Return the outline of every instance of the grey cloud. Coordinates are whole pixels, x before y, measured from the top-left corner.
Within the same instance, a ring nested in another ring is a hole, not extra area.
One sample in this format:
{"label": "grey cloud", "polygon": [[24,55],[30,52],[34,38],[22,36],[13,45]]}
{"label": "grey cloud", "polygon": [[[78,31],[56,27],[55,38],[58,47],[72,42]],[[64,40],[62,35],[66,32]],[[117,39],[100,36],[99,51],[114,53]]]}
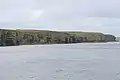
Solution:
{"label": "grey cloud", "polygon": [[[46,29],[57,30],[75,30],[96,31],[100,31],[108,33],[112,33],[116,35],[118,35],[120,34],[118,30],[119,30],[120,22],[120,0],[0,0],[0,25],[5,28],[33,28],[34,25],[34,28]],[[40,13],[43,12],[42,14]]]}
{"label": "grey cloud", "polygon": [[93,17],[120,17],[119,13],[120,15],[120,0],[74,0],[74,7],[73,5],[74,9],[74,11],[78,16],[78,13],[80,17],[82,14],[82,16]]}

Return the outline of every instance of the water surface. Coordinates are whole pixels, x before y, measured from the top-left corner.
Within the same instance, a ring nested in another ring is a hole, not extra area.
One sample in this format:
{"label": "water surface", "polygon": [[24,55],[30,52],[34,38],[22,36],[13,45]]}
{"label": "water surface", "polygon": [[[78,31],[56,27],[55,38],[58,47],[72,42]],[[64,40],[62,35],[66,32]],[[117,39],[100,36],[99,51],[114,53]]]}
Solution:
{"label": "water surface", "polygon": [[65,44],[45,45],[29,45],[23,46],[5,47],[0,47],[0,80],[120,80],[120,43],[84,43],[80,44]]}

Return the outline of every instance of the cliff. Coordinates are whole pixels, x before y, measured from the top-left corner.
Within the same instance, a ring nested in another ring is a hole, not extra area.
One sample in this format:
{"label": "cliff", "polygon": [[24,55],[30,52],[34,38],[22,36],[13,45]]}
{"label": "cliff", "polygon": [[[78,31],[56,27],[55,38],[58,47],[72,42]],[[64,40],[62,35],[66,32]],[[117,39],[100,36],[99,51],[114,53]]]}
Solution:
{"label": "cliff", "polygon": [[2,46],[6,46],[21,45],[26,45],[41,44],[58,44],[71,43],[75,43],[90,42],[104,42],[115,41],[115,36],[111,35],[106,35],[102,33],[86,32],[59,32],[55,31],[39,30],[11,30],[1,29],[0,32],[0,45]]}

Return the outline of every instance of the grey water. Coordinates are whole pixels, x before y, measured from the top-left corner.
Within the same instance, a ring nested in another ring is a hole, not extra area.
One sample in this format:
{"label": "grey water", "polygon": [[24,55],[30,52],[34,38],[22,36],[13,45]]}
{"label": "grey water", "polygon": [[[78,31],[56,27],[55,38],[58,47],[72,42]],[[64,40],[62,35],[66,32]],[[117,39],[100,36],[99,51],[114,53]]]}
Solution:
{"label": "grey water", "polygon": [[114,42],[116,43],[91,43],[71,44],[63,44],[43,45],[28,45],[22,46],[4,47],[0,47],[0,80],[120,80],[120,43],[118,42]]}

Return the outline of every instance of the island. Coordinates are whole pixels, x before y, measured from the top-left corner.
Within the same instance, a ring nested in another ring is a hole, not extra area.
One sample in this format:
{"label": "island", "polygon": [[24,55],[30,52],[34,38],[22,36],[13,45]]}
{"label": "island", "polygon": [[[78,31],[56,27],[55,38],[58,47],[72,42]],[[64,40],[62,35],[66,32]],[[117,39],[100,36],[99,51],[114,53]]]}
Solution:
{"label": "island", "polygon": [[63,44],[78,43],[93,42],[93,43],[96,42],[107,42],[116,41],[116,37],[113,35],[100,33],[94,32],[85,32],[69,31],[57,31],[41,30],[24,30],[20,29],[12,30],[4,29],[0,29],[0,46],[11,46],[24,45],[28,45],[43,44]]}

